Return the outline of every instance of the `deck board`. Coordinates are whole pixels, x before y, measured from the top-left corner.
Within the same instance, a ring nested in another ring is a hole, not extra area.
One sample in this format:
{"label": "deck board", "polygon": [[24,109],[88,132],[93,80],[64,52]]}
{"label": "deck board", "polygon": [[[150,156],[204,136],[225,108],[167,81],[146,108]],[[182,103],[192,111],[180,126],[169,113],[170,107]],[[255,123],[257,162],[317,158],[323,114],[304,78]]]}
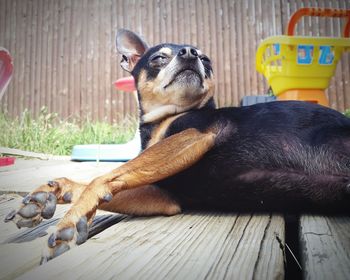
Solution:
{"label": "deck board", "polygon": [[104,162],[81,162],[61,161],[57,161],[53,164],[45,160],[40,160],[32,161],[33,165],[30,165],[29,161],[21,160],[17,160],[15,165],[3,170],[0,168],[0,193],[7,193],[16,192],[22,194],[28,193],[36,187],[41,185],[52,179],[62,177],[67,177],[74,180],[84,182],[88,182],[95,177],[102,175],[112,170],[122,163]]}
{"label": "deck board", "polygon": [[[259,215],[255,216],[249,215],[236,216],[236,215],[193,213],[171,217],[133,218],[124,220],[92,238],[84,244],[71,250],[62,257],[52,260],[48,264],[36,268],[23,275],[20,279],[46,279],[71,278],[96,279],[100,277],[108,279],[118,276],[119,279],[251,279],[255,277],[261,279],[283,279],[283,255],[278,243],[275,239],[274,230],[278,230],[279,234],[283,235],[283,219],[278,216]],[[260,250],[264,243],[270,243],[272,248]],[[270,267],[264,268],[260,264],[271,260]],[[275,229],[271,229],[272,225],[276,225]]]}
{"label": "deck board", "polygon": [[100,211],[96,215],[93,226],[90,230],[92,237],[86,242],[42,266],[38,266],[43,246],[47,243],[48,234],[70,205],[58,205],[54,217],[33,229],[17,229],[13,223],[4,223],[3,218],[13,208],[18,207],[22,197],[15,193],[25,193],[52,178],[66,176],[78,180],[88,180],[114,168],[119,164],[113,163],[84,163],[35,161],[25,162],[17,161],[16,165],[5,169],[0,169],[0,192],[5,193],[0,196],[0,279],[69,279],[83,278],[88,279],[104,278],[135,279],[243,279],[251,278],[262,279],[284,279],[284,255],[276,238],[276,234],[284,241],[284,218],[279,214],[235,214],[204,212],[192,212],[169,217],[134,217]]}
{"label": "deck board", "polygon": [[335,280],[342,279],[349,279],[350,273],[350,217],[329,217],[313,215],[303,215],[300,220],[300,241],[302,256],[303,275],[305,279],[315,279],[319,280],[326,279],[331,279]]}
{"label": "deck board", "polygon": [[[34,228],[26,228],[18,229],[14,223],[4,223],[3,220],[5,215],[12,209],[17,207],[20,203],[22,198],[18,195],[10,195],[6,194],[0,196],[0,214],[1,218],[0,223],[0,279],[12,279],[20,275],[33,268],[37,267],[40,261],[42,249],[48,237],[48,233],[69,208],[69,205],[58,205],[54,216],[49,220],[44,220],[41,224]],[[111,213],[99,210],[96,215],[94,222],[90,230],[90,235],[94,235],[98,233],[125,218],[125,216],[123,215]]]}

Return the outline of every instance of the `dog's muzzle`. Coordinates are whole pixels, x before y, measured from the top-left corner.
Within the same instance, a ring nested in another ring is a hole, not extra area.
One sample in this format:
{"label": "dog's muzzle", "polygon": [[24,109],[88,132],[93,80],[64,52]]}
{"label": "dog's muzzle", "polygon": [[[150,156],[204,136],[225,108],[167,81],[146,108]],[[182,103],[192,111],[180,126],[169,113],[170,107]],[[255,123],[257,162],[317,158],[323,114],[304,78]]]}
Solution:
{"label": "dog's muzzle", "polygon": [[190,60],[194,60],[198,59],[198,55],[199,57],[197,50],[191,47],[184,47],[179,51],[177,55],[179,59]]}

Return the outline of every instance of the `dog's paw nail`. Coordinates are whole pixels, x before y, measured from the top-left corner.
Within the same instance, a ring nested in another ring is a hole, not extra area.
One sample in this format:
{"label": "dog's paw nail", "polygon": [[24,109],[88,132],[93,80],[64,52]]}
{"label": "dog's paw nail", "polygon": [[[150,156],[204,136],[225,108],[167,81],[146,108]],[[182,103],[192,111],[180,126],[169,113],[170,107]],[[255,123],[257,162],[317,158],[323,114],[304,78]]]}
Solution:
{"label": "dog's paw nail", "polygon": [[16,222],[16,225],[19,229],[23,227],[27,227],[30,228],[36,225],[35,221],[31,219],[27,219],[23,218],[25,219],[21,219]]}
{"label": "dog's paw nail", "polygon": [[60,185],[55,181],[48,181],[47,185],[51,187],[57,187]]}
{"label": "dog's paw nail", "polygon": [[87,232],[87,228],[88,228],[87,224],[87,220],[86,216],[82,216],[84,217],[81,217],[76,225],[76,227],[78,232]]}
{"label": "dog's paw nail", "polygon": [[30,202],[32,197],[30,196],[32,195],[28,195],[24,197],[22,201],[23,204],[26,205]]}
{"label": "dog's paw nail", "polygon": [[50,219],[54,214],[56,209],[57,200],[56,196],[52,193],[49,193],[46,201],[45,206],[42,211],[42,217],[46,219]]}
{"label": "dog's paw nail", "polygon": [[39,214],[40,214],[41,210],[36,204],[27,204],[18,211],[18,213],[21,217],[26,218],[31,218]]}
{"label": "dog's paw nail", "polygon": [[47,204],[44,208],[42,212],[42,216],[44,219],[48,219],[52,218],[55,212],[56,208],[56,204],[53,205]]}
{"label": "dog's paw nail", "polygon": [[112,194],[109,193],[107,194],[103,197],[104,202],[105,201],[106,202],[110,202],[111,201],[113,197]]}
{"label": "dog's paw nail", "polygon": [[81,233],[79,234],[78,234],[76,242],[77,245],[81,245],[81,244],[85,243],[88,237],[88,233]]}
{"label": "dog's paw nail", "polygon": [[74,235],[74,229],[72,228],[67,228],[60,230],[57,235],[57,239],[61,240],[68,241],[72,240]]}
{"label": "dog's paw nail", "polygon": [[53,203],[57,204],[55,203],[57,203],[57,199],[54,193],[50,192],[48,195],[48,197],[47,201]]}
{"label": "dog's paw nail", "polygon": [[15,216],[17,212],[16,210],[11,210],[5,217],[4,222],[8,222],[14,219]]}
{"label": "dog's paw nail", "polygon": [[63,197],[64,202],[69,203],[72,201],[72,196],[73,196],[72,192],[68,192],[64,194]]}
{"label": "dog's paw nail", "polygon": [[32,197],[32,200],[43,205],[44,204],[45,204],[48,198],[48,193],[46,192],[38,192],[33,194],[32,193],[31,199]]}
{"label": "dog's paw nail", "polygon": [[54,233],[52,233],[48,239],[48,245],[50,248],[54,248],[56,245],[56,234]]}
{"label": "dog's paw nail", "polygon": [[80,218],[76,226],[78,232],[77,241],[76,239],[76,244],[79,245],[83,243],[87,240],[88,236],[88,228],[87,219],[84,215],[84,217]]}
{"label": "dog's paw nail", "polygon": [[54,250],[54,252],[52,256],[52,258],[54,258],[62,254],[70,249],[70,246],[69,245],[65,243],[61,243],[61,244],[57,246]]}
{"label": "dog's paw nail", "polygon": [[49,259],[45,256],[42,256],[40,261],[40,265],[42,265],[48,262]]}

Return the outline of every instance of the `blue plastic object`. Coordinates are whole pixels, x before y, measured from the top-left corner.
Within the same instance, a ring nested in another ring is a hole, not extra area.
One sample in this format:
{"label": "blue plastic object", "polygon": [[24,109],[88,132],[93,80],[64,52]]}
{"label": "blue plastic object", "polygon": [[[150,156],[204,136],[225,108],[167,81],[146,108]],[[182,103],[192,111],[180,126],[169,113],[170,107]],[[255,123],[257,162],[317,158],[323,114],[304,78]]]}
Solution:
{"label": "blue plastic object", "polygon": [[333,52],[330,46],[320,46],[320,51],[319,64],[324,65],[331,65],[333,63],[334,57],[334,50]]}
{"label": "blue plastic object", "polygon": [[133,139],[127,143],[123,144],[99,144],[77,145],[74,146],[72,152],[71,159],[75,161],[127,161],[136,157],[141,151],[141,140],[138,132]]}
{"label": "blue plastic object", "polygon": [[260,103],[264,103],[269,102],[276,101],[276,96],[263,95],[259,95],[257,96],[244,96],[241,101],[241,106],[248,106]]}
{"label": "blue plastic object", "polygon": [[314,46],[310,45],[299,45],[298,48],[298,52],[297,63],[300,64],[310,64],[312,63],[312,59],[313,55]]}

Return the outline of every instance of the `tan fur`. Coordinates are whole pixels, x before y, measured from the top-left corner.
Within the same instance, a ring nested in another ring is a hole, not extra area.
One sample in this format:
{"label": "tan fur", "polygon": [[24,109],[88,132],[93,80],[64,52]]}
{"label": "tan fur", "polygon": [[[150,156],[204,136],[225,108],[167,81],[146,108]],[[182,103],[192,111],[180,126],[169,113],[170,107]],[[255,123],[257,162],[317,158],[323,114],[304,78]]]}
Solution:
{"label": "tan fur", "polygon": [[87,184],[82,183],[78,183],[66,178],[58,178],[52,181],[53,185],[51,186],[48,184],[43,185],[39,187],[32,192],[32,194],[39,192],[50,192],[54,193],[57,198],[57,202],[60,204],[64,204],[68,202],[63,200],[63,196],[67,193],[72,193],[72,197],[71,202],[72,203],[76,202],[79,198],[81,194],[84,190],[86,188]]}
{"label": "tan fur", "polygon": [[105,180],[109,181],[109,185],[112,186],[112,192],[137,187],[143,184],[150,184],[168,177],[186,169],[201,158],[214,144],[215,138],[215,134],[210,132],[202,133],[195,129],[191,128],[166,138],[145,150],[141,155],[115,170],[110,173],[109,176],[104,177]]}
{"label": "tan fur", "polygon": [[159,52],[159,53],[163,53],[169,56],[173,55],[172,54],[172,50],[171,49],[167,47],[164,47],[160,49]]}
{"label": "tan fur", "polygon": [[208,89],[206,93],[206,94],[201,101],[198,106],[198,108],[201,108],[206,105],[210,98],[213,97],[215,88],[214,81],[212,79],[208,79],[207,78],[206,83]]}
{"label": "tan fur", "polygon": [[[183,64],[181,59],[186,58],[180,53],[174,55],[171,48],[163,47],[159,52],[166,56],[159,59],[166,59],[164,64],[157,64],[158,57],[146,63],[154,63],[154,67],[159,67],[159,73],[155,79],[148,80],[146,70],[141,70],[137,77],[137,89],[142,112],[141,123],[154,123],[151,138],[146,149],[139,156],[116,169],[95,179],[87,186],[67,180],[57,193],[59,197],[65,192],[73,190],[76,194],[74,198],[75,203],[57,225],[57,232],[67,227],[76,228],[77,223],[82,217],[86,217],[90,225],[97,209],[129,214],[144,215],[173,215],[181,212],[181,207],[166,191],[151,185],[185,170],[197,162],[214,146],[217,135],[230,128],[222,127],[213,127],[204,132],[191,128],[165,138],[167,130],[175,120],[190,110],[204,107],[213,96],[214,86],[212,75],[207,76],[205,63],[199,50],[195,53],[187,47],[187,51],[191,51],[192,55],[200,56],[190,61],[197,65]],[[135,34],[126,30],[121,30],[117,36],[117,50],[123,54],[122,68],[132,71],[140,58],[147,49],[147,45]],[[51,252],[49,256],[53,255],[53,249],[49,248]],[[61,240],[56,240],[58,245]]]}
{"label": "tan fur", "polygon": [[174,215],[180,213],[181,209],[179,205],[164,191],[156,187],[151,185],[147,185],[139,188],[123,191],[116,194],[110,202],[101,204],[98,209],[114,212],[125,214],[140,215],[144,216],[147,215]]}
{"label": "tan fur", "polygon": [[142,118],[144,123],[154,122],[176,114],[182,113],[191,109],[202,108],[213,95],[214,89],[214,82],[210,79],[204,79],[203,86],[202,92],[197,94],[184,96],[180,89],[177,91],[175,86],[171,91],[161,90],[162,87],[159,86],[162,78],[158,77],[154,80],[147,81],[145,69],[140,74],[138,82],[138,88],[141,98],[142,109],[144,114]]}
{"label": "tan fur", "polygon": [[163,139],[168,128],[175,120],[181,116],[182,116],[186,113],[183,113],[167,118],[160,123],[152,132],[151,138],[149,142],[148,143],[147,148],[153,145]]}
{"label": "tan fur", "polygon": [[[171,136],[155,144],[146,150],[136,158],[105,175],[97,178],[90,183],[77,201],[60,222],[57,227],[62,228],[73,226],[76,224],[81,216],[86,215],[90,224],[97,208],[103,202],[102,198],[109,193],[114,196],[122,191],[129,190],[154,183],[184,170],[202,158],[205,153],[213,147],[215,140],[215,134],[212,132],[202,133],[195,129],[188,129],[177,134]],[[157,213],[161,213],[160,209],[152,208]],[[173,207],[173,202],[169,206]],[[165,207],[162,211],[167,210]]]}

